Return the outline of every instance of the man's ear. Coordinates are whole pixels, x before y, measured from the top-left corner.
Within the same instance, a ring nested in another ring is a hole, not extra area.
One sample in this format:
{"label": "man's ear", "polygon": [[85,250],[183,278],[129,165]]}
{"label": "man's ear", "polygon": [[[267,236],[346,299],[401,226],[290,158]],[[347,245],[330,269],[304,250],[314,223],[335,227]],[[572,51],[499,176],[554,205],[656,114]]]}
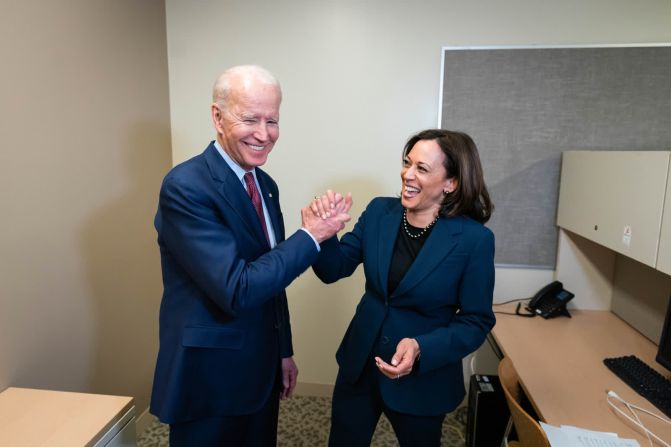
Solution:
{"label": "man's ear", "polygon": [[222,117],[222,112],[218,105],[214,102],[211,106],[211,115],[213,123],[214,126],[218,133],[222,133],[221,125]]}

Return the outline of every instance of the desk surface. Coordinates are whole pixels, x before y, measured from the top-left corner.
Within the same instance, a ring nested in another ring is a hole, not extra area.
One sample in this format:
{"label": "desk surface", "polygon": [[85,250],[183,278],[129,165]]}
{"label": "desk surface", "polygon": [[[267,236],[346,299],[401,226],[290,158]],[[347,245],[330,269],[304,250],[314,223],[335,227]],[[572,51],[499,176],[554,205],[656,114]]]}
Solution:
{"label": "desk surface", "polygon": [[[615,432],[621,437],[637,439],[641,445],[647,445],[647,438],[627,421],[610,408],[606,400],[606,390],[613,390],[626,401],[661,414],[657,408],[630,388],[602,364],[604,358],[634,354],[667,377],[669,373],[653,360],[658,347],[610,311],[585,311],[571,309],[572,318],[561,317],[548,320],[539,317],[527,318],[497,313],[497,323],[492,333],[503,353],[512,360],[523,388],[542,419],[551,425],[572,425],[593,430]],[[668,443],[671,439],[671,426],[641,412],[637,412],[646,426]],[[514,305],[494,306],[494,311],[514,311]]]}
{"label": "desk surface", "polygon": [[9,387],[0,394],[0,446],[84,446],[93,444],[122,416],[132,408],[134,398],[128,397],[78,393]]}

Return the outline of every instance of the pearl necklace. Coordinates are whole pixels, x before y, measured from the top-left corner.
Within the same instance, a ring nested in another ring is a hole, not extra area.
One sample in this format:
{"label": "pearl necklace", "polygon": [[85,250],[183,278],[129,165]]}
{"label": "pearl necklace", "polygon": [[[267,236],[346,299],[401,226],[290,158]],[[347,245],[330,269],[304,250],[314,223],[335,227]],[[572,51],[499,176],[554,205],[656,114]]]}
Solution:
{"label": "pearl necklace", "polygon": [[417,239],[423,236],[437,221],[439,217],[438,216],[428,225],[424,228],[417,234],[413,234],[409,231],[407,217],[407,210],[404,209],[403,218],[403,224],[404,230],[407,235],[408,236],[413,239]]}

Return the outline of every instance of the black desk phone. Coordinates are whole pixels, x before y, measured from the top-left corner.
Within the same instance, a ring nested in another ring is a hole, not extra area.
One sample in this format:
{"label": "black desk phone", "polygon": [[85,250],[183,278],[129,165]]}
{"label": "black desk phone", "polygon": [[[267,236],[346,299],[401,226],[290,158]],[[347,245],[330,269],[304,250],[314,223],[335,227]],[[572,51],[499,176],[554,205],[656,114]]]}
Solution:
{"label": "black desk phone", "polygon": [[521,314],[519,311],[519,303],[516,313],[520,315],[531,316],[539,315],[546,319],[555,317],[560,315],[571,316],[566,308],[566,304],[574,297],[574,294],[564,289],[563,284],[559,281],[555,281],[545,286],[536,293],[526,306],[530,314]]}

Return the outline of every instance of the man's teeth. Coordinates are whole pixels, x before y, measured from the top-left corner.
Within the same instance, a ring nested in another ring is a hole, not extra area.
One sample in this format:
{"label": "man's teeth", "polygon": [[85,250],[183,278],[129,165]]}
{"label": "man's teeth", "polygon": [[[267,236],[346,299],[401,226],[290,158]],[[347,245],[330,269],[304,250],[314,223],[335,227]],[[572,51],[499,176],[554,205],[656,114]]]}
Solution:
{"label": "man's teeth", "polygon": [[247,145],[253,150],[258,151],[262,151],[264,148],[264,146],[260,146],[249,144]]}

